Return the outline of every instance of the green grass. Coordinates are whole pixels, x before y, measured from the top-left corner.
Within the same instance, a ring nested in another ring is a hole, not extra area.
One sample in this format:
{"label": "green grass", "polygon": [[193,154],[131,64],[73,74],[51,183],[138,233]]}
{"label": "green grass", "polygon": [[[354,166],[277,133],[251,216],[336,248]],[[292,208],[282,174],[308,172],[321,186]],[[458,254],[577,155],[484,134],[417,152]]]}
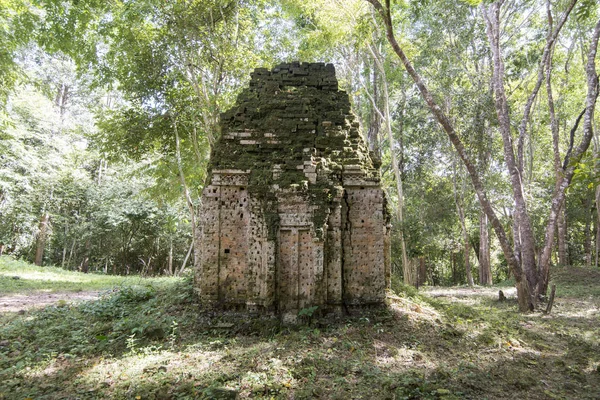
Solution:
{"label": "green grass", "polygon": [[11,293],[29,293],[37,291],[50,292],[70,292],[93,291],[110,289],[116,286],[129,285],[144,285],[150,281],[155,285],[167,284],[173,278],[142,278],[138,276],[119,276],[69,271],[60,268],[49,266],[40,267],[6,256],[0,256],[0,295]]}
{"label": "green grass", "polygon": [[[554,313],[548,317],[541,313],[519,314],[514,299],[502,302],[483,296],[432,298],[422,292],[400,292],[390,297],[388,307],[337,318],[313,318],[313,324],[300,326],[282,326],[277,318],[252,318],[243,314],[203,311],[193,294],[191,279],[148,280],[143,284],[123,284],[98,300],[79,304],[59,304],[40,310],[0,314],[0,399],[107,399],[215,399],[219,398],[302,399],[597,399],[600,392],[600,323],[597,313],[600,302],[595,292],[600,279],[596,271],[577,269],[554,275],[554,282],[570,296],[557,296]],[[402,285],[395,281],[394,288],[402,291]],[[37,269],[23,264],[24,271]]]}

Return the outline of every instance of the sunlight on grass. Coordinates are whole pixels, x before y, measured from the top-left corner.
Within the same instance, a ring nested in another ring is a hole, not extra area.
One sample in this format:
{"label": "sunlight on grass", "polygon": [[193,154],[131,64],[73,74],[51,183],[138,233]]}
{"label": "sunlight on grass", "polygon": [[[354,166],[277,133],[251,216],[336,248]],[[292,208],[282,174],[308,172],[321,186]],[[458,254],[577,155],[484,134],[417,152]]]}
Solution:
{"label": "sunlight on grass", "polygon": [[[58,274],[48,271],[39,272],[37,271],[19,271],[19,279],[32,280],[54,282],[69,282],[76,283],[91,282],[99,279],[94,276],[90,275],[76,275],[76,273],[68,274]],[[11,276],[15,273],[11,271],[0,271],[0,275]]]}
{"label": "sunlight on grass", "polygon": [[87,387],[98,388],[111,391],[113,395],[118,396],[145,395],[148,387],[160,386],[174,380],[181,382],[188,381],[192,384],[207,374],[215,373],[214,367],[224,356],[218,352],[194,350],[174,352],[166,350],[158,350],[151,348],[136,349],[136,354],[131,354],[115,359],[100,359],[94,366],[80,374],[77,379],[77,384]]}
{"label": "sunlight on grass", "polygon": [[[56,303],[40,310],[0,314],[0,399],[4,398],[180,398],[185,399],[240,398],[270,399],[275,398],[397,398],[434,400],[471,398],[594,399],[600,389],[598,348],[600,344],[598,310],[599,303],[589,279],[582,286],[569,276],[569,280],[556,281],[560,288],[569,285],[572,296],[557,298],[552,314],[518,312],[515,298],[500,302],[495,295],[500,287],[508,293],[506,286],[473,289],[462,287],[439,289],[437,298],[399,285],[389,293],[387,307],[369,310],[350,310],[348,315],[317,318],[307,325],[293,326],[280,325],[276,319],[255,317],[240,313],[203,311],[195,296],[191,279],[143,280],[137,277],[124,279],[117,289],[111,290],[97,300],[74,304]],[[52,287],[59,282],[33,281]],[[39,273],[39,267],[30,267],[26,272]],[[19,293],[12,296],[21,299],[26,296]],[[595,278],[590,271],[580,271]]]}
{"label": "sunlight on grass", "polygon": [[71,292],[94,290],[104,290],[123,285],[142,285],[150,283],[161,286],[172,284],[181,278],[163,277],[146,278],[138,276],[118,276],[93,273],[85,273],[64,270],[60,268],[48,266],[44,267],[35,266],[8,256],[0,256],[0,293],[5,294],[11,293],[48,292],[66,291]]}

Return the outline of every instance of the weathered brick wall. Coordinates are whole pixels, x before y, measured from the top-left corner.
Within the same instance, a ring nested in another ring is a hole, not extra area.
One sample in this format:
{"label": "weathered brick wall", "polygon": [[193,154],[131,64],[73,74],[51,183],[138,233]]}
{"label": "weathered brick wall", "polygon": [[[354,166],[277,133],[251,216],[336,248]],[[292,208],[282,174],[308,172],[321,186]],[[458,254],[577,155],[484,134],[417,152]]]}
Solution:
{"label": "weathered brick wall", "polygon": [[340,310],[342,306],[357,306],[382,303],[390,275],[389,218],[378,171],[359,132],[359,125],[351,111],[347,93],[339,91],[333,65],[292,63],[279,65],[272,70],[256,69],[247,89],[240,94],[235,107],[222,115],[222,135],[212,152],[207,184],[204,190],[201,224],[202,255],[197,271],[196,287],[203,302],[207,305],[256,311],[265,310],[294,316],[302,308],[317,305],[324,309]]}

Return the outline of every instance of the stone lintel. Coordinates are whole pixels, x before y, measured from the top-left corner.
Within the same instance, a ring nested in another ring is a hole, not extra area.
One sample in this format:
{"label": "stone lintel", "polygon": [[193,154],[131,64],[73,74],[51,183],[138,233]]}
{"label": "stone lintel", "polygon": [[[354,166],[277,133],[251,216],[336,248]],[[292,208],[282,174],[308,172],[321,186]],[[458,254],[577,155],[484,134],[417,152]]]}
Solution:
{"label": "stone lintel", "polygon": [[250,170],[245,170],[235,169],[224,169],[220,170],[213,170],[212,173],[213,175],[218,174],[222,174],[239,175],[248,174],[252,171]]}
{"label": "stone lintel", "polygon": [[380,183],[376,182],[359,179],[349,178],[345,177],[343,178],[344,186],[345,187],[347,188],[352,187],[363,187],[378,188],[380,187]]}
{"label": "stone lintel", "polygon": [[303,227],[307,227],[312,226],[312,216],[308,214],[292,213],[280,213],[280,226],[286,228]]}

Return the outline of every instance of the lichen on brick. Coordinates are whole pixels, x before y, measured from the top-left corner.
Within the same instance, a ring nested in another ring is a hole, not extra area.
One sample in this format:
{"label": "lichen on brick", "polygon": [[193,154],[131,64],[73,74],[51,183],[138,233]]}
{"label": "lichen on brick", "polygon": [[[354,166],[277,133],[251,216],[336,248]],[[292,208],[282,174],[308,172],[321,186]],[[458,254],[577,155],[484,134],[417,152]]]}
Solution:
{"label": "lichen on brick", "polygon": [[[347,93],[338,90],[333,64],[290,63],[280,65],[271,70],[256,69],[248,87],[241,92],[234,107],[221,115],[221,135],[212,152],[206,187],[203,193],[202,236],[203,251],[196,284],[202,299],[211,304],[229,306],[251,304],[253,309],[271,310],[291,314],[304,307],[316,305],[326,308],[382,302],[389,279],[389,220],[379,174],[359,131],[359,125],[351,111]],[[361,244],[352,244],[352,237],[360,237]],[[348,232],[349,226],[357,232]]]}

